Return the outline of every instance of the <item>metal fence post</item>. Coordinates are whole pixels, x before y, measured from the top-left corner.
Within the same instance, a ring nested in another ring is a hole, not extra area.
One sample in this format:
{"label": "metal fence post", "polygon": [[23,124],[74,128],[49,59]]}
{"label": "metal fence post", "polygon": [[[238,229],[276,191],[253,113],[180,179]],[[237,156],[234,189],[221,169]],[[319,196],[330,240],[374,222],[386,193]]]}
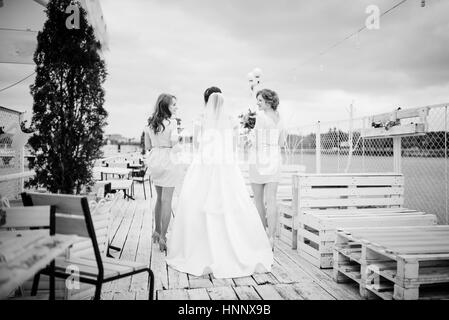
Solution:
{"label": "metal fence post", "polygon": [[316,158],[315,156],[316,164],[316,172],[317,174],[321,173],[321,142],[320,125],[320,121],[317,122],[316,133]]}
{"label": "metal fence post", "polygon": [[448,112],[448,106],[445,106],[445,122],[444,120],[445,126],[445,137],[444,141],[445,147],[445,185],[446,201],[445,205],[446,213],[446,218],[445,220],[446,224],[449,224],[449,175],[448,170],[449,170],[448,149],[448,133],[449,135],[448,120],[449,115]]}
{"label": "metal fence post", "polygon": [[401,150],[401,137],[393,137],[393,154],[394,168],[394,172],[399,173],[403,172],[402,171],[401,164],[401,157],[402,159]]}

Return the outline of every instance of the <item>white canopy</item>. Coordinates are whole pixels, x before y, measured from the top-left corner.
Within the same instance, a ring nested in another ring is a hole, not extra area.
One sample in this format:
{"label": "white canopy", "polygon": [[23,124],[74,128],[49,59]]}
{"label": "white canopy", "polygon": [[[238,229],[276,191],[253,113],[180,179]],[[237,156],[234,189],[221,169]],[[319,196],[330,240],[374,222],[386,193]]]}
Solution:
{"label": "white canopy", "polygon": [[[41,28],[45,20],[44,8],[50,0],[28,0],[30,3],[18,3],[13,0],[3,0],[0,12],[0,20],[3,22],[0,26],[0,63],[15,64],[33,64],[33,55],[37,44],[36,39],[37,33]],[[108,44],[107,29],[99,0],[79,0],[80,3],[87,12],[89,23],[93,26],[96,37],[100,42],[102,46],[102,51],[108,50]]]}

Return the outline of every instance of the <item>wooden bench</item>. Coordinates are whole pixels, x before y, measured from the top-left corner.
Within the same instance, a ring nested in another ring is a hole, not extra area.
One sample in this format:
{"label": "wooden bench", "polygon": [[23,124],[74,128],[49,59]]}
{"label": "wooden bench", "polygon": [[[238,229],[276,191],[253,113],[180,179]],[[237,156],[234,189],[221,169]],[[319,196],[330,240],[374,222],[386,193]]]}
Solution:
{"label": "wooden bench", "polygon": [[419,226],[347,229],[337,231],[337,237],[334,252],[334,280],[338,282],[347,282],[354,281],[359,284],[360,294],[365,298],[380,298],[386,300],[449,299],[449,226],[440,226]]}
{"label": "wooden bench", "polygon": [[436,224],[437,220],[435,216],[403,208],[404,198],[404,179],[402,175],[397,173],[352,173],[350,174],[305,174],[295,175],[293,179],[294,195],[292,206],[281,210],[282,218],[281,225],[282,231],[292,234],[292,247],[298,250],[301,256],[316,266],[323,268],[332,268],[333,262],[333,249],[336,229],[346,227],[364,227],[430,225]]}
{"label": "wooden bench", "polygon": [[[298,174],[305,172],[305,167],[301,165],[283,165],[281,169],[281,173],[280,180],[278,187],[277,199],[281,201],[291,201],[293,193],[292,192],[292,179],[293,175]],[[253,197],[253,193],[250,182],[249,177],[249,168],[248,164],[240,166],[250,197]]]}

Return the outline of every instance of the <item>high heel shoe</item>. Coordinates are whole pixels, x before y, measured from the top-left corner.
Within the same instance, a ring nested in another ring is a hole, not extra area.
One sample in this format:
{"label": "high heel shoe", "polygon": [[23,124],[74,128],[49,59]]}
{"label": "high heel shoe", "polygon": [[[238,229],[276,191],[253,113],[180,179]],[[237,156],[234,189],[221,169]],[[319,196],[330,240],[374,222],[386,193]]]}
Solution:
{"label": "high heel shoe", "polygon": [[154,243],[158,243],[160,238],[160,234],[159,233],[155,231],[156,232],[153,232],[152,238],[152,242]]}
{"label": "high heel shoe", "polygon": [[159,247],[161,252],[167,251],[167,249],[166,238],[164,237],[160,237],[159,240]]}

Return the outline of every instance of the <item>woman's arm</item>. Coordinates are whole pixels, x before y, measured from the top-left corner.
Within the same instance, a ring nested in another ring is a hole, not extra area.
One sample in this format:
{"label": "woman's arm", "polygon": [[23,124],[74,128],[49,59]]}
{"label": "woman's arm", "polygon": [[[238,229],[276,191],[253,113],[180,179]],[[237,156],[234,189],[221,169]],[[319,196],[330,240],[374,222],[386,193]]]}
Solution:
{"label": "woman's arm", "polygon": [[150,130],[149,128],[145,128],[144,131],[144,137],[145,151],[147,151],[151,149],[152,149],[152,145],[150,137],[148,130]]}
{"label": "woman's arm", "polygon": [[170,135],[170,139],[171,145],[172,147],[178,144],[179,142],[179,135],[178,131],[177,122],[175,119],[172,119],[170,125],[170,131],[171,129]]}

